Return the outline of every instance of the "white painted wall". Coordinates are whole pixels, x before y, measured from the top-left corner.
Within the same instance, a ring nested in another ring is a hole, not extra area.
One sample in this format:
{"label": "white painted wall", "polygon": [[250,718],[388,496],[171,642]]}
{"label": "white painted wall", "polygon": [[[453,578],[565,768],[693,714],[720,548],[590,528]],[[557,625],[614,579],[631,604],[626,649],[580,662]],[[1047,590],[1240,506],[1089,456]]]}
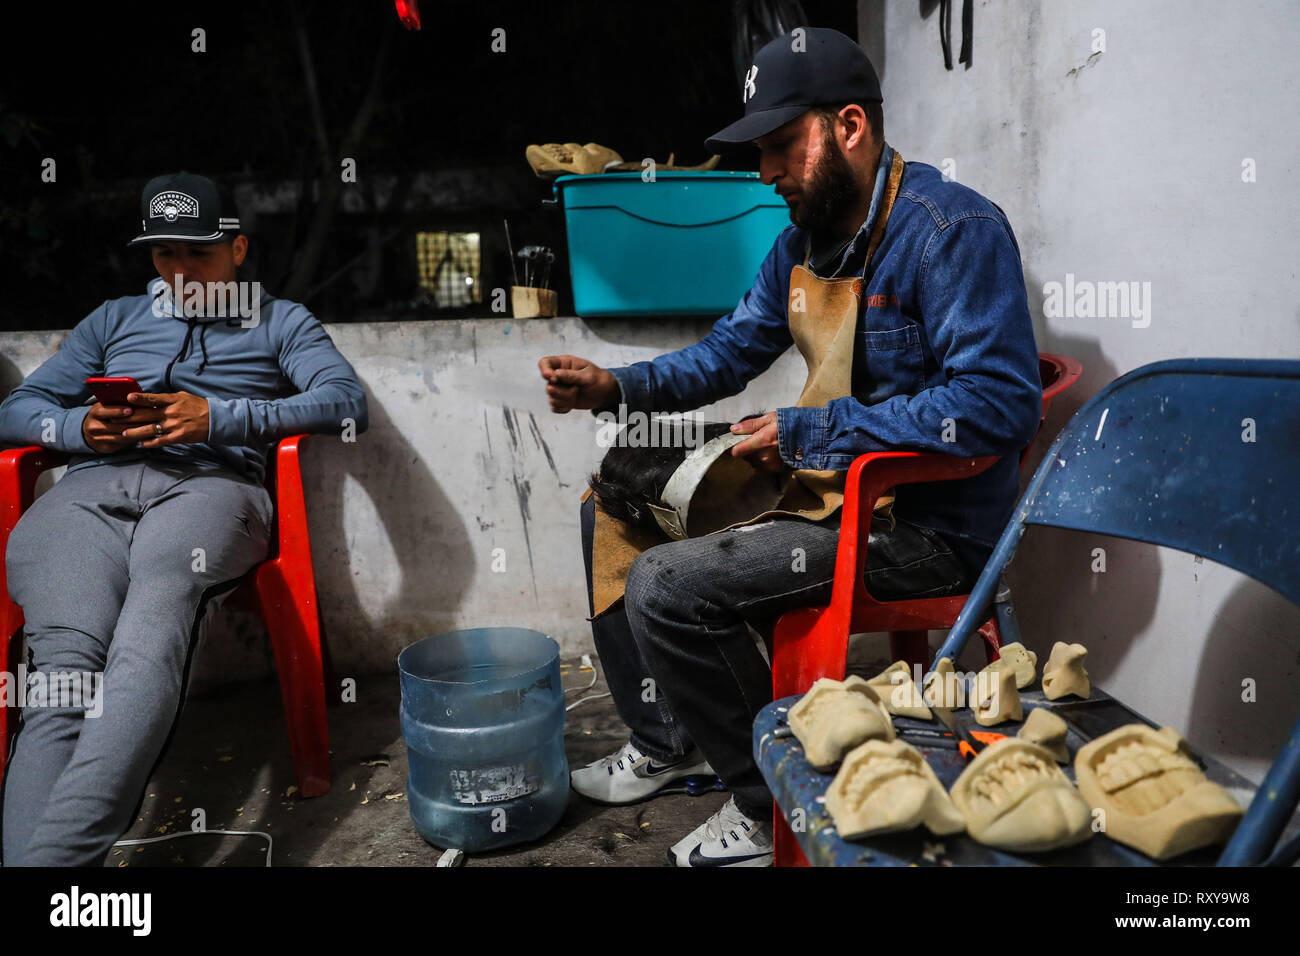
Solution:
{"label": "white painted wall", "polygon": [[[1003,0],[975,4],[973,66],[944,70],[934,3],[859,3],[863,42],[882,72],[887,140],[910,160],[955,162],[955,177],[1004,207],[1020,243],[1039,347],[1081,359],[1085,378],[1048,420],[1051,433],[1089,396],[1124,372],[1159,359],[1191,356],[1300,357],[1300,285],[1297,272],[1300,74],[1293,66],[1300,33],[1296,4],[1287,0],[1248,0],[1228,5],[1208,0],[1094,0],[1074,3]],[[1088,645],[1090,673],[1107,689],[1253,776],[1261,775],[1300,712],[1300,610],[1237,572],[1175,552],[1064,531],[1033,529],[1021,547],[1011,577],[1027,643],[1044,653],[1057,638]],[[1071,273],[1078,279],[1151,282],[1151,323],[1144,329],[1123,318],[1044,318],[1043,286]],[[1108,573],[1090,573],[1090,550],[1107,548]],[[1257,680],[1258,702],[1242,703],[1241,680]],[[1257,182],[1241,181],[1245,158],[1255,160]],[[1105,52],[1093,55],[1093,29],[1105,30]],[[959,17],[954,16],[954,51],[959,43]]]}

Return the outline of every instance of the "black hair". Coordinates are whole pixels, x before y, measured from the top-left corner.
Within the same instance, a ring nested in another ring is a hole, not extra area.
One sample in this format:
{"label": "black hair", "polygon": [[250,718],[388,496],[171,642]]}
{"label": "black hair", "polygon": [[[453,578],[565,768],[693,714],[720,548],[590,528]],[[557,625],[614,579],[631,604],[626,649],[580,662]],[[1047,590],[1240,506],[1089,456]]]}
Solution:
{"label": "black hair", "polygon": [[873,139],[878,143],[883,143],[884,137],[884,120],[882,104],[877,102],[869,102],[861,103],[851,100],[836,104],[821,105],[813,108],[813,112],[817,115],[824,129],[829,130],[834,117],[848,105],[858,105],[864,112],[872,132]]}
{"label": "black hair", "polygon": [[[636,447],[617,445],[609,449],[600,463],[599,473],[590,475],[588,483],[596,495],[601,509],[611,517],[639,528],[662,533],[648,504],[666,507],[661,497],[666,484],[694,446],[686,444],[683,426],[677,423],[661,423],[658,427],[660,439],[654,446]],[[703,441],[707,442],[730,431],[730,423],[711,422],[703,424]],[[742,421],[761,416],[763,411],[745,416]]]}

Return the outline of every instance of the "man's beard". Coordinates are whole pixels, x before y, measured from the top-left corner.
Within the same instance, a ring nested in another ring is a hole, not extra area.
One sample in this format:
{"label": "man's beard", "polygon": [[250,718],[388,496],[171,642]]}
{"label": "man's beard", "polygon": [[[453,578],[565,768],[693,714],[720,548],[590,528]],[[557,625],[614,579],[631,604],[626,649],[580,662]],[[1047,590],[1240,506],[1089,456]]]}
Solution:
{"label": "man's beard", "polygon": [[802,192],[802,201],[790,209],[790,218],[795,225],[816,233],[825,233],[844,217],[856,204],[861,194],[861,188],[848,161],[839,150],[835,141],[823,131],[820,155],[808,185]]}

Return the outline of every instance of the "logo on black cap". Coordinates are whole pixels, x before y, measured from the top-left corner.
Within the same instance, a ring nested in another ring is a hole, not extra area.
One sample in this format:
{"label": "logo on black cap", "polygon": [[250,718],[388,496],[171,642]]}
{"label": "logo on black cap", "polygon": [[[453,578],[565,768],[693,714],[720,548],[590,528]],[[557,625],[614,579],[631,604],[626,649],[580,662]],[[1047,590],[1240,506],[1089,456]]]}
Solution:
{"label": "logo on black cap", "polygon": [[179,216],[199,218],[199,205],[197,200],[187,194],[176,191],[167,191],[158,194],[151,199],[149,209],[150,218],[162,217],[168,222],[175,222]]}

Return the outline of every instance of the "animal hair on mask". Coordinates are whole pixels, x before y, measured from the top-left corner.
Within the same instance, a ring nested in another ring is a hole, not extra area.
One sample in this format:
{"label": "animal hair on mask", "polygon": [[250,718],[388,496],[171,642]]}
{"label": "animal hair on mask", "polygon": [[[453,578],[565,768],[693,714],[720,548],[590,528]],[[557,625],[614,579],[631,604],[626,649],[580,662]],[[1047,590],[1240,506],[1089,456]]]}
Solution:
{"label": "animal hair on mask", "polygon": [[[630,525],[663,535],[649,504],[667,507],[661,496],[669,480],[685,459],[699,445],[687,445],[682,424],[660,422],[660,436],[669,436],[654,446],[630,447],[617,444],[608,450],[600,463],[599,472],[590,476],[588,483],[597,496],[599,505],[607,515]],[[731,423],[710,422],[703,425],[703,439],[705,443],[730,431]],[[744,416],[741,421],[759,417],[765,413],[761,411]],[[691,427],[691,439],[696,440],[695,428]]]}

